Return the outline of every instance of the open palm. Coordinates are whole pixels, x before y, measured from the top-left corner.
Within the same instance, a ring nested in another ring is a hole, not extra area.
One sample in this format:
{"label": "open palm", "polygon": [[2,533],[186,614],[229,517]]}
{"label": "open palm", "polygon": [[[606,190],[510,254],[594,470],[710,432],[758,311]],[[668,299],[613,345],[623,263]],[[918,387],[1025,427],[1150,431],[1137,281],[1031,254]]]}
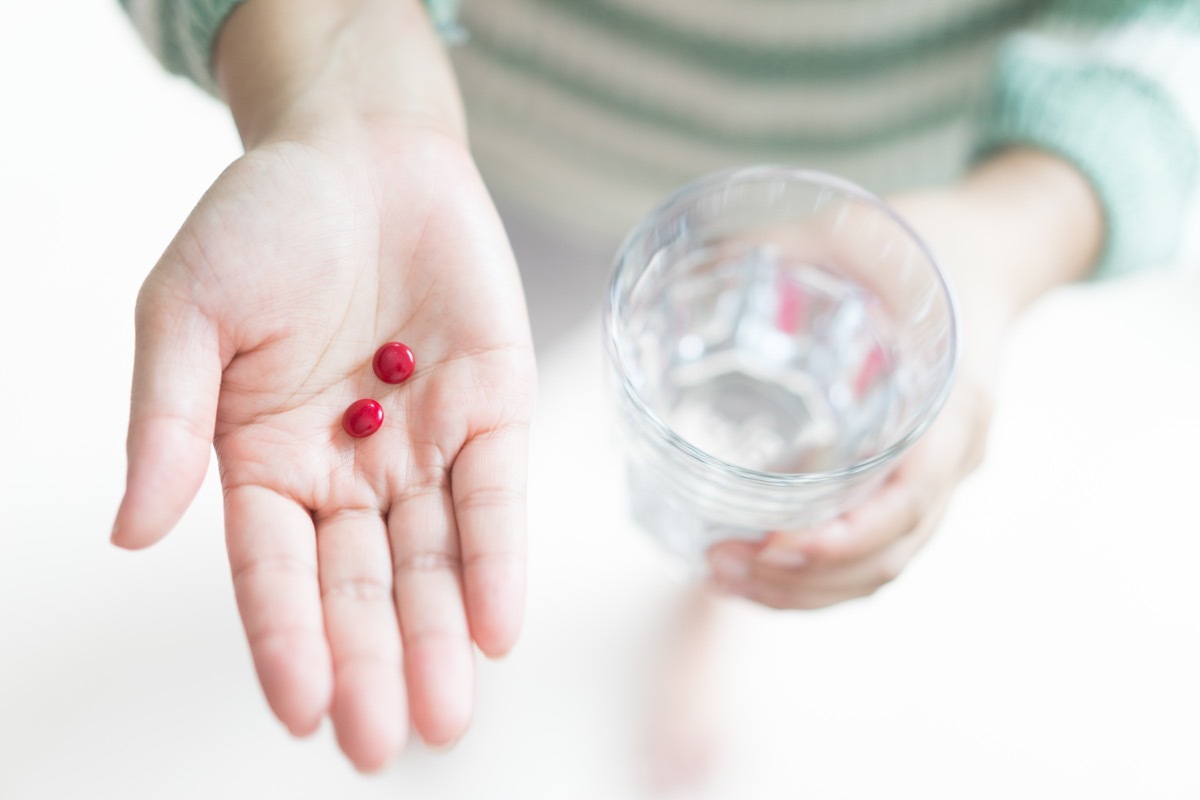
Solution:
{"label": "open palm", "polygon": [[[442,745],[460,736],[470,719],[473,686],[472,639],[489,656],[505,653],[518,635],[524,592],[524,509],[526,442],[535,389],[532,352],[519,280],[502,228],[469,157],[460,145],[436,133],[379,125],[369,131],[327,131],[253,150],[229,168],[204,197],[143,287],[139,302],[127,489],[114,528],[114,542],[129,547],[147,546],[167,533],[189,505],[206,471],[210,442],[216,446],[225,494],[226,534],[236,594],[263,690],[275,714],[295,733],[308,733],[329,713],[344,751],[360,769],[378,768],[403,746],[409,718],[425,741]],[[374,350],[393,339],[407,343],[417,355],[417,372],[403,385],[384,385],[371,371]],[[386,412],[382,430],[367,439],[352,439],[341,428],[342,413],[352,401],[376,398]]]}

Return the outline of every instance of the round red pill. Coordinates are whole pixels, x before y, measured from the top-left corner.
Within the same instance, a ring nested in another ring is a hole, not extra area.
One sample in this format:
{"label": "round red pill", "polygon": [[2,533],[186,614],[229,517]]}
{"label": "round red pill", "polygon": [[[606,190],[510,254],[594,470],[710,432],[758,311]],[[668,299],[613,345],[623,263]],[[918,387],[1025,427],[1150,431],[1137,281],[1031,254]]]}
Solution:
{"label": "round red pill", "polygon": [[344,413],[342,422],[345,430],[350,436],[357,438],[363,438],[374,434],[382,425],[384,418],[384,413],[380,404],[372,399],[360,399],[351,404]]}
{"label": "round red pill", "polygon": [[378,349],[375,355],[373,363],[375,373],[380,380],[390,384],[398,384],[408,379],[413,373],[415,369],[415,358],[411,349],[405,344],[398,342],[389,342]]}

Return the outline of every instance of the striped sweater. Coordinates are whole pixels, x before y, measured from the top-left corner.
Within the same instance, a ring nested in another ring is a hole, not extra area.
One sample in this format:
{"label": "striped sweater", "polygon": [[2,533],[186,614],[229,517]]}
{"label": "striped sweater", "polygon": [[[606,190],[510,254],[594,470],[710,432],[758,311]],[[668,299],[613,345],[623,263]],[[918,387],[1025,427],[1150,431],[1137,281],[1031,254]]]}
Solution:
{"label": "striped sweater", "polygon": [[[1119,272],[1178,259],[1187,232],[1200,226],[1200,0],[466,0],[427,0],[431,15],[448,42],[464,93],[475,156],[494,191],[569,229],[614,239],[678,184],[717,168],[761,162],[794,163],[840,174],[882,193],[949,180],[975,159],[1008,145],[1031,145],[1058,153],[1076,165],[1091,182],[1105,209],[1108,239],[1099,272]],[[144,37],[166,66],[214,92],[209,54],[219,25],[238,0],[122,0]]]}

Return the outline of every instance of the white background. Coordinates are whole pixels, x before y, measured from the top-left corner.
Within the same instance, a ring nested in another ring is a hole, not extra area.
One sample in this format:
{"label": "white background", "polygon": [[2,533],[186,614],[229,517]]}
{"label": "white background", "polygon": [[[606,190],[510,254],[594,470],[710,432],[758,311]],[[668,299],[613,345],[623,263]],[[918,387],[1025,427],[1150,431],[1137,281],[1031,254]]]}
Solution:
{"label": "white background", "polygon": [[[143,276],[209,182],[240,150],[226,111],[193,88],[159,73],[112,2],[0,2],[0,436],[0,798],[636,798],[646,667],[678,586],[654,549],[628,527],[602,392],[598,317],[593,309],[542,349],[540,406],[534,434],[530,500],[532,574],[526,635],[508,661],[481,664],[477,721],[455,751],[438,755],[415,748],[382,776],[362,778],[338,755],[328,726],[309,741],[292,741],[261,701],[237,618],[225,565],[215,471],[180,527],[158,547],[136,555],[112,549],[106,537],[122,484],[134,297]],[[815,614],[782,614],[744,606],[733,609],[727,660],[725,751],[705,798],[1200,798],[1200,467],[1200,357],[1200,281],[1190,277],[1145,277],[1061,291],[1034,308],[1018,329],[1003,365],[1004,383],[987,463],[962,489],[939,536],[898,582],[870,600]]]}

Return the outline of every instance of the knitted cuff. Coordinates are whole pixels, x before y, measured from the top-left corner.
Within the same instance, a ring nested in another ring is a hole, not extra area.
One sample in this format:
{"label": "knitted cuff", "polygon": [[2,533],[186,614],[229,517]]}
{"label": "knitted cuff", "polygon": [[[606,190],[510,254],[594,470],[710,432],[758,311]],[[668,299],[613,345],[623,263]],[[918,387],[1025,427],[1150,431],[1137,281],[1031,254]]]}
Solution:
{"label": "knitted cuff", "polygon": [[228,15],[242,0],[119,0],[129,15],[135,27],[151,52],[170,72],[188,77],[206,91],[215,96],[219,94],[212,68],[211,51],[221,26]]}
{"label": "knitted cuff", "polygon": [[[243,0],[120,0],[150,50],[170,72],[187,77],[213,96],[220,95],[213,70],[212,53],[221,27],[228,16]],[[465,34],[457,22],[459,0],[425,0],[431,20],[445,42],[452,44],[464,40]]]}
{"label": "knitted cuff", "polygon": [[1102,205],[1106,221],[1106,245],[1092,275],[1099,277],[1126,272],[1142,266],[1166,264],[1176,250],[1200,167],[1195,130],[1165,88],[1147,76],[1031,37],[1016,37],[1003,47],[990,92],[977,159],[1007,146],[1026,145],[1050,151],[1072,163],[1089,180]]}
{"label": "knitted cuff", "polygon": [[428,12],[432,22],[442,40],[448,45],[463,43],[467,38],[466,30],[459,24],[458,19],[461,0],[424,0]]}

